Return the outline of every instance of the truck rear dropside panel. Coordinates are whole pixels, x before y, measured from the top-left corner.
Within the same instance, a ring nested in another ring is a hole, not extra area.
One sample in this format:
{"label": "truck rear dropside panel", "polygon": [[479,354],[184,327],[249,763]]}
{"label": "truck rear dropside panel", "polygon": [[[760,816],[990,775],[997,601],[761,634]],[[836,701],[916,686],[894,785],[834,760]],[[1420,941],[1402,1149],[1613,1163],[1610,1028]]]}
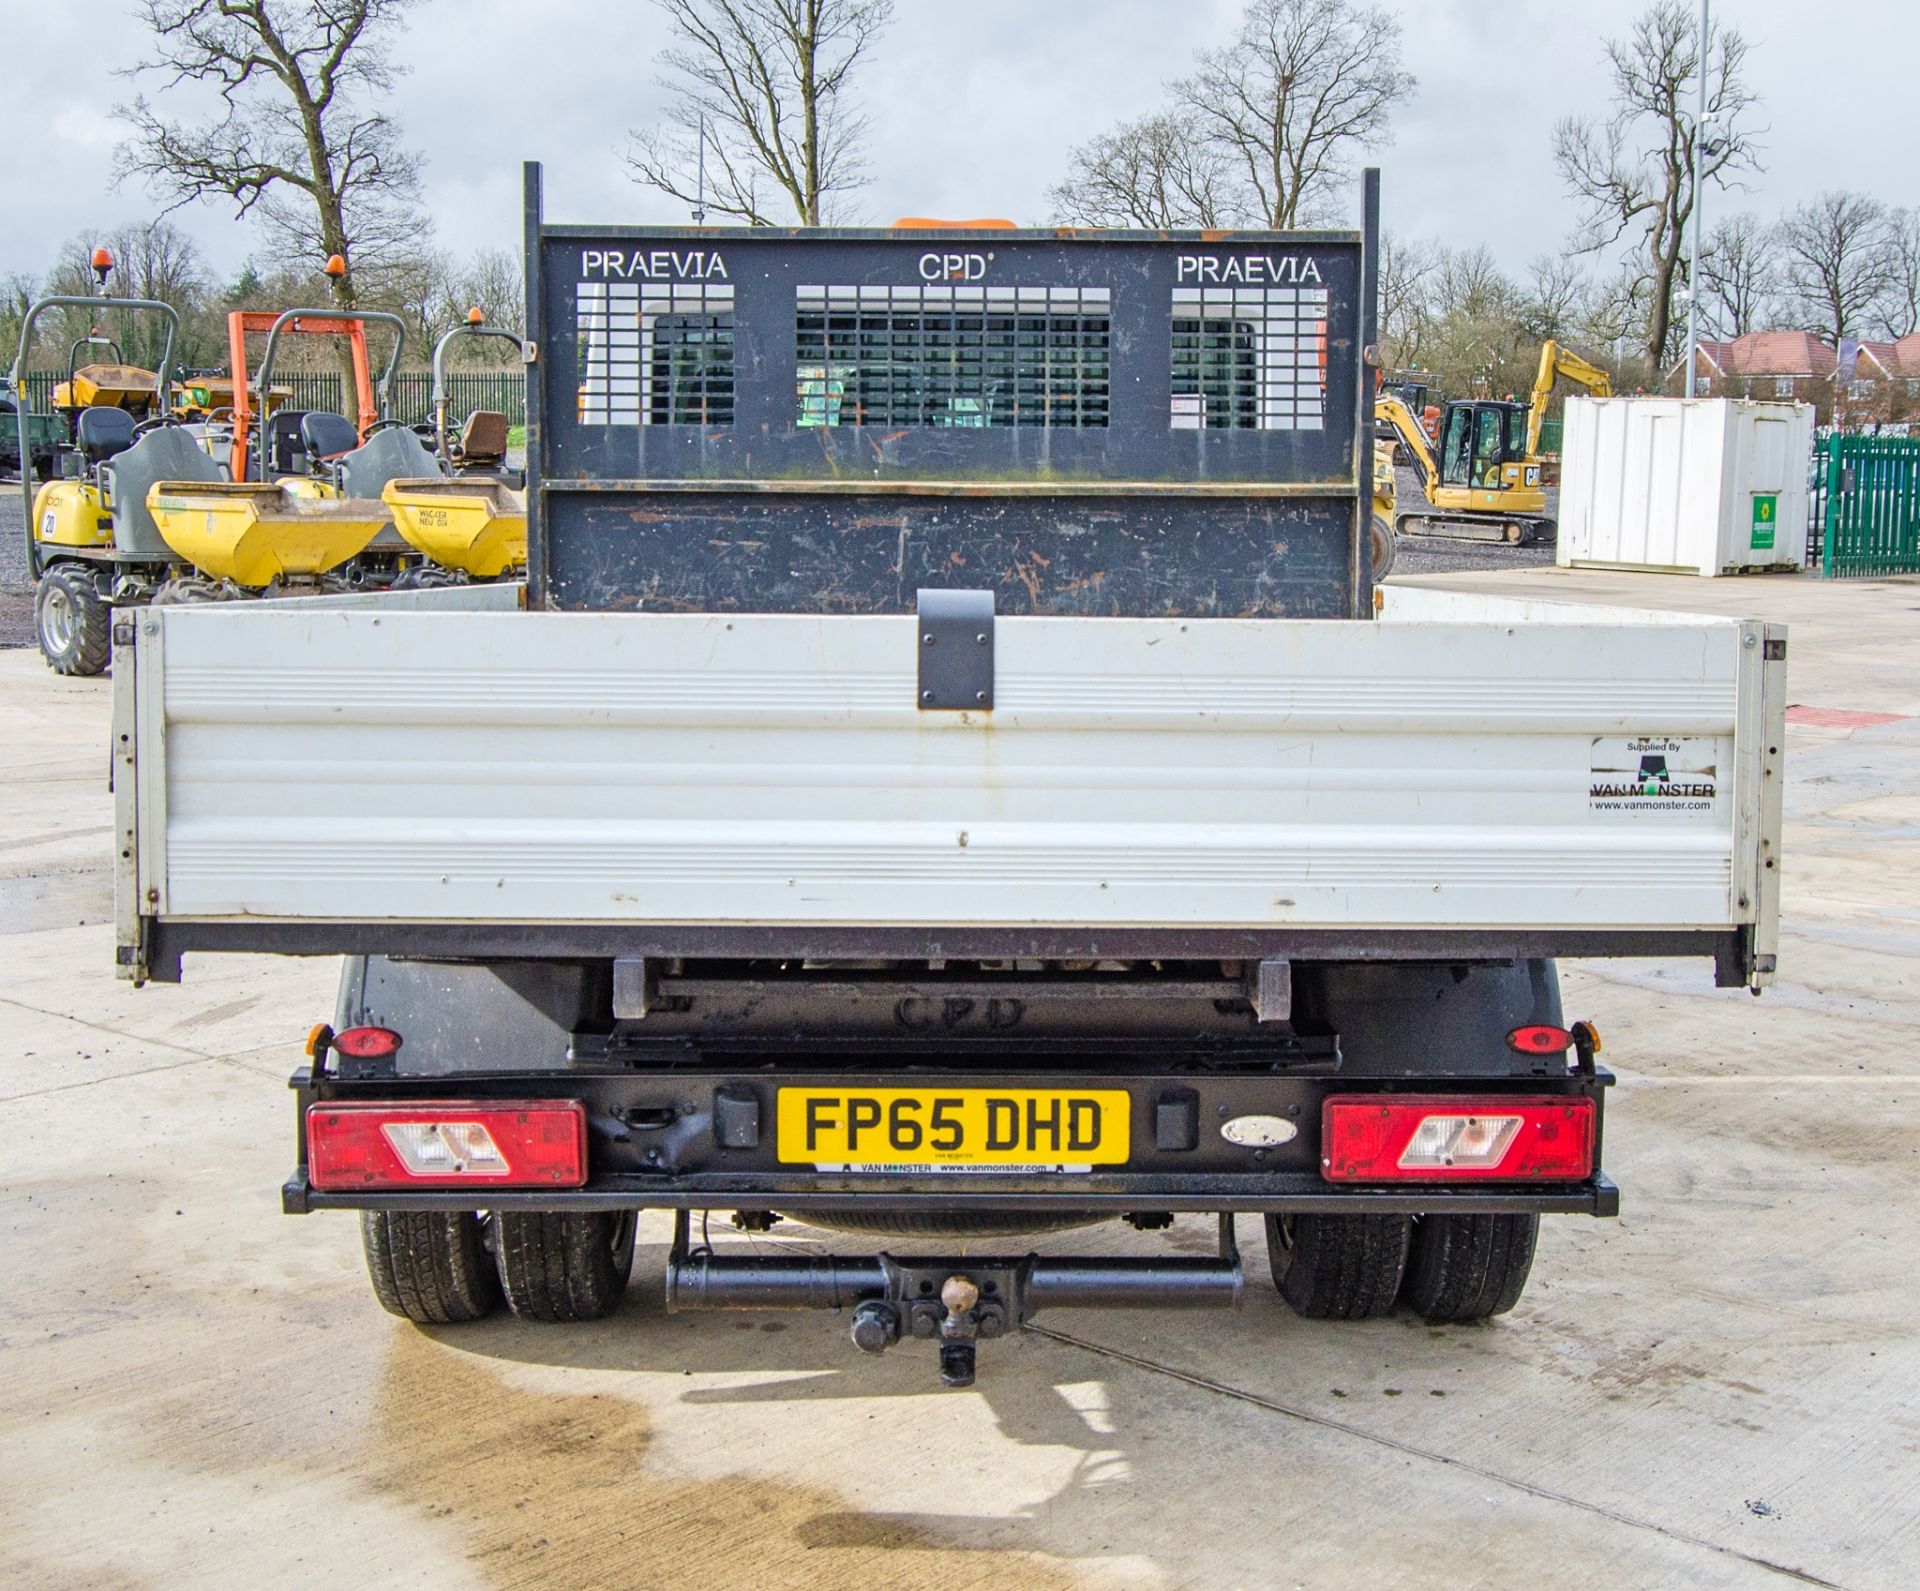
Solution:
{"label": "truck rear dropside panel", "polygon": [[132,968],[184,949],[224,947],[329,952],[600,955],[1349,955],[1737,952],[1741,979],[1769,973],[1775,925],[1784,642],[1757,623],[1574,609],[1404,590],[1375,622],[1013,618],[993,622],[993,709],[927,713],[917,699],[921,636],[912,618],[385,611],[377,605],[152,609],[122,656],[121,727],[136,747],[123,933]]}

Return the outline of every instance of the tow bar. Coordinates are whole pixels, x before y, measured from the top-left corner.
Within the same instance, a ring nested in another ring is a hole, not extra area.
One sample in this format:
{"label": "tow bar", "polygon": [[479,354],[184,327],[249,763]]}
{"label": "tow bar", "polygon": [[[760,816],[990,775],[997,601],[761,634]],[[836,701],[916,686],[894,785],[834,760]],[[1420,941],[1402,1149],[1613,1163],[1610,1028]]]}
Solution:
{"label": "tow bar", "polygon": [[666,1306],[673,1312],[715,1309],[852,1309],[851,1334],[856,1347],[878,1354],[907,1336],[938,1341],[940,1378],[948,1387],[967,1387],[975,1381],[976,1344],[1022,1326],[1043,1307],[1239,1306],[1244,1275],[1230,1213],[1219,1215],[1219,1257],[1094,1258],[1041,1256],[996,1257],[846,1256],[721,1256],[706,1245],[691,1248],[689,1212],[677,1211],[666,1279]]}

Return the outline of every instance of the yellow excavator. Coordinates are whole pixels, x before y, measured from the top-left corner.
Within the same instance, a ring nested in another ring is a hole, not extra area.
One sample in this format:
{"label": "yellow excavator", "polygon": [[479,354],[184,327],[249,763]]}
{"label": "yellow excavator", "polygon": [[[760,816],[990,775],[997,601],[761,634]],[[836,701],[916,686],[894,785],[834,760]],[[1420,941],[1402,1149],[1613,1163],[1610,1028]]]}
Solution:
{"label": "yellow excavator", "polygon": [[1375,418],[1391,426],[1420,480],[1427,507],[1420,512],[1396,514],[1397,533],[1533,543],[1552,541],[1556,525],[1548,516],[1538,447],[1541,427],[1557,379],[1563,376],[1601,397],[1612,396],[1607,372],[1552,341],[1544,343],[1530,402],[1477,398],[1448,400],[1441,415],[1437,449],[1420,420],[1398,394],[1384,393],[1376,398]]}

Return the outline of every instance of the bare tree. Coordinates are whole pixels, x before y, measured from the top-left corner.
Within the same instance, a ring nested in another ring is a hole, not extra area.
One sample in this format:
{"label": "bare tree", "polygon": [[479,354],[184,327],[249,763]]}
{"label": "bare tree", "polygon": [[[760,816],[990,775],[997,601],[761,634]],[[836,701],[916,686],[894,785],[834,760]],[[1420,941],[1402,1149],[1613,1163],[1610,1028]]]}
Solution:
{"label": "bare tree", "polygon": [[[163,218],[147,225],[125,225],[103,234],[76,237],[66,244],[46,280],[47,293],[89,297],[99,289],[91,261],[96,248],[105,246],[114,260],[104,288],[109,296],[154,300],[170,305],[181,317],[183,331],[175,346],[176,373],[211,356],[213,346],[201,319],[212,291],[211,279],[193,240]],[[94,330],[113,339],[127,361],[146,370],[157,367],[165,342],[165,328],[156,315],[111,310],[91,315],[82,310],[63,311],[48,328],[61,344],[55,351],[63,364],[70,341]]]}
{"label": "bare tree", "polygon": [[1424,339],[1429,328],[1433,282],[1440,265],[1442,253],[1429,241],[1382,234],[1379,258],[1379,335],[1387,363],[1396,368],[1420,363]]}
{"label": "bare tree", "polygon": [[1240,225],[1254,219],[1249,190],[1238,178],[1228,158],[1192,113],[1158,112],[1121,125],[1071,150],[1068,174],[1048,195],[1057,220],[1073,225],[1146,228],[1221,227]]}
{"label": "bare tree", "polygon": [[[489,324],[524,335],[525,327],[525,293],[522,260],[517,251],[484,247],[470,256],[456,272],[453,285],[455,299],[465,307],[480,307]],[[510,347],[496,341],[486,359],[494,363],[512,353]]]}
{"label": "bare tree", "polygon": [[10,367],[20,343],[21,332],[27,311],[40,292],[37,278],[28,273],[12,272],[0,278],[0,362]]}
{"label": "bare tree", "polygon": [[1435,307],[1438,313],[1488,325],[1505,320],[1515,308],[1519,294],[1513,282],[1502,272],[1490,251],[1484,246],[1443,252],[1436,276]]}
{"label": "bare tree", "polygon": [[[1519,323],[1525,296],[1502,271],[1487,248],[1451,250],[1436,246],[1429,249],[1430,266],[1421,277],[1417,293],[1418,363],[1433,376],[1442,391],[1455,394],[1500,392],[1512,389],[1530,366],[1533,354]],[[1405,359],[1405,351],[1396,347],[1395,360]]]}
{"label": "bare tree", "polygon": [[[441,251],[433,252],[395,283],[395,301],[403,305],[418,338],[423,361],[444,334],[466,320],[471,309],[478,308],[487,324],[518,332],[524,331],[524,289],[520,257],[506,249],[482,249],[460,261]],[[499,339],[478,340],[460,339],[449,347],[448,359],[454,363],[498,367],[512,361],[511,348]]]}
{"label": "bare tree", "polygon": [[1920,207],[1893,211],[1889,218],[1887,240],[1894,280],[1884,295],[1880,316],[1883,330],[1889,338],[1898,339],[1920,331]]}
{"label": "bare tree", "polygon": [[338,253],[349,267],[332,285],[334,303],[345,309],[356,304],[355,268],[403,253],[431,229],[417,211],[419,164],[382,108],[400,70],[391,64],[391,47],[406,14],[419,0],[141,0],[136,11],[153,35],[154,52],[128,75],[163,77],[162,91],[195,84],[218,93],[224,112],[214,119],[170,119],[143,96],[116,112],[134,131],[119,153],[129,174],[151,178],[175,206],[216,197],[231,200],[240,216],[257,215],[289,250],[320,260]]}
{"label": "bare tree", "polygon": [[1327,205],[1331,190],[1347,173],[1347,160],[1358,149],[1377,146],[1391,140],[1390,111],[1413,92],[1417,80],[1400,66],[1400,24],[1390,13],[1343,0],[1250,0],[1238,36],[1229,47],[1201,52],[1192,75],[1173,86],[1176,99],[1193,114],[1210,139],[1231,155],[1254,196],[1263,224],[1290,229]]}
{"label": "bare tree", "polygon": [[1800,315],[1834,340],[1863,334],[1897,280],[1897,253],[1886,207],[1869,195],[1834,189],[1786,214],[1778,232],[1785,259],[1784,273],[1787,296]]}
{"label": "bare tree", "polygon": [[1529,283],[1520,300],[1518,316],[1520,330],[1529,341],[1565,340],[1574,335],[1582,322],[1590,285],[1587,274],[1575,255],[1539,255],[1529,265]]}
{"label": "bare tree", "polygon": [[1665,368],[1671,337],[1675,289],[1684,278],[1688,237],[1701,181],[1726,186],[1732,173],[1758,167],[1755,133],[1744,124],[1757,101],[1742,75],[1748,46],[1738,31],[1713,27],[1705,43],[1709,129],[1696,172],[1691,123],[1702,46],[1692,8],[1682,0],[1657,0],[1635,19],[1629,36],[1606,43],[1615,109],[1606,123],[1568,119],[1554,129],[1554,155],[1569,191],[1587,207],[1578,248],[1596,253],[1631,235],[1634,241],[1630,256],[1646,286],[1645,356],[1651,369]]}
{"label": "bare tree", "polygon": [[660,56],[671,75],[660,80],[672,96],[665,124],[633,133],[626,159],[634,180],[693,206],[701,200],[698,177],[704,123],[708,209],[758,225],[771,224],[775,201],[784,197],[801,225],[822,225],[837,199],[865,182],[861,150],[867,126],[849,92],[857,68],[891,18],[893,0],[653,0],[671,24],[677,43]]}
{"label": "bare tree", "polygon": [[1749,212],[1740,212],[1717,224],[1704,240],[1700,260],[1703,312],[1715,329],[1730,339],[1759,330],[1782,286],[1777,260],[1779,246],[1773,230]]}

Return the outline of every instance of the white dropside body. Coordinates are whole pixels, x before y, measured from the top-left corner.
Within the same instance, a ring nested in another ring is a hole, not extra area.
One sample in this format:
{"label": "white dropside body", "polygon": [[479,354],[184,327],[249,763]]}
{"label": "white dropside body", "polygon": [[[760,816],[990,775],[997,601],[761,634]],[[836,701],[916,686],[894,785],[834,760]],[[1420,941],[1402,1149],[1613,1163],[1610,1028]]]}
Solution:
{"label": "white dropside body", "polygon": [[1617,398],[1600,400],[1573,396],[1566,404],[1556,559],[1563,566],[1607,566],[1715,576],[1739,571],[1801,568],[1805,554],[1813,412],[1807,405],[1719,399]]}
{"label": "white dropside body", "polygon": [[918,710],[914,618],[441,611],[356,602],[151,608],[136,619],[137,647],[118,662],[123,944],[143,917],[252,923],[1178,925],[1253,928],[1754,929],[1756,948],[1772,952],[1785,637],[1756,623],[1394,589],[1378,622],[999,618],[991,712]]}

